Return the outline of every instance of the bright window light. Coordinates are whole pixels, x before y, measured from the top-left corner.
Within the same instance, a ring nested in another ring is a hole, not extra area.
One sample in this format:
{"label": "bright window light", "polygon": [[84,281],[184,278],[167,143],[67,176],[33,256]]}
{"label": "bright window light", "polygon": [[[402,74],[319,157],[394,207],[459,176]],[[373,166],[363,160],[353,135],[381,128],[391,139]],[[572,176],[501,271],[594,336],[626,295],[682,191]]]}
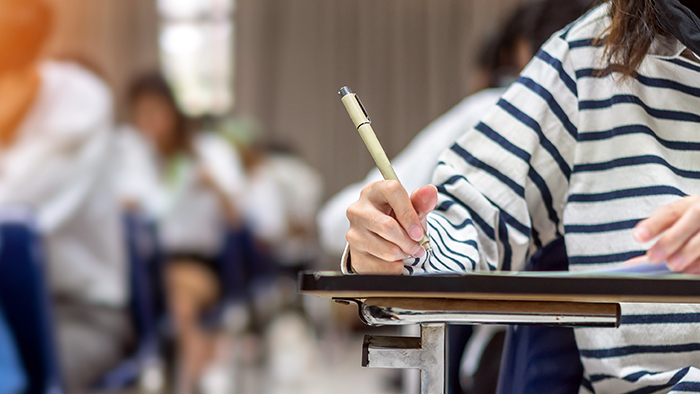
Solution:
{"label": "bright window light", "polygon": [[160,51],[163,70],[173,87],[176,95],[185,112],[194,116],[206,114],[224,114],[233,107],[233,75],[234,51],[233,22],[234,0],[158,0],[158,8],[161,16]]}

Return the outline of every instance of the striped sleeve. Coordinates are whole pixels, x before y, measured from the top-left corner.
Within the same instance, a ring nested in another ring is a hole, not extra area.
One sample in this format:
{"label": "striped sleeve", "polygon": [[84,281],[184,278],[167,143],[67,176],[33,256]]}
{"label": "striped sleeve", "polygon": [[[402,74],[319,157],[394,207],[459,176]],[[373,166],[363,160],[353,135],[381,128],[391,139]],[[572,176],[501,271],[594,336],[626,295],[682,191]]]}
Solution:
{"label": "striped sleeve", "polygon": [[433,178],[433,183],[438,186],[439,198],[437,209],[429,215],[428,222],[433,252],[422,259],[406,261],[406,273],[459,272],[478,270],[521,269],[529,253],[563,235],[561,218],[572,168],[577,131],[578,97],[574,70],[569,59],[569,45],[560,35],[555,35],[543,47],[523,72],[519,79],[477,125],[462,136],[441,158]]}

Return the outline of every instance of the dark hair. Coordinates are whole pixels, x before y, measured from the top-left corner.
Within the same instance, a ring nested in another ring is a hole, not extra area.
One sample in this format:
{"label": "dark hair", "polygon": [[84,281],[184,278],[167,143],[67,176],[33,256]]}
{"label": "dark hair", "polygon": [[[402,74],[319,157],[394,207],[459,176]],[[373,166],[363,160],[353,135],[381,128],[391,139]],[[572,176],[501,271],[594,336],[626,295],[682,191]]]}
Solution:
{"label": "dark hair", "polygon": [[655,0],[607,0],[611,3],[609,14],[611,21],[610,25],[597,41],[605,46],[605,52],[604,59],[608,65],[608,70],[621,72],[626,77],[634,76],[637,69],[646,55],[652,43],[657,36],[667,34],[660,25],[660,11]]}
{"label": "dark hair", "polygon": [[520,70],[514,70],[515,65],[512,57],[518,40],[525,39],[530,45],[533,54],[555,33],[573,22],[587,11],[595,4],[595,0],[541,0],[522,4],[513,11],[503,25],[503,29],[496,35],[489,36],[482,46],[478,58],[479,67],[493,71],[494,75],[491,83],[492,87],[497,86],[497,82],[500,78],[498,70],[515,73]]}
{"label": "dark hair", "polygon": [[532,4],[528,11],[528,15],[524,15],[528,22],[524,27],[524,36],[533,46],[533,54],[555,33],[575,21],[595,5],[595,0],[545,0]]}
{"label": "dark hair", "polygon": [[160,72],[151,72],[142,75],[134,80],[130,86],[127,97],[130,105],[133,106],[139,98],[149,95],[157,96],[165,100],[170,106],[176,117],[176,128],[175,133],[178,145],[185,148],[189,149],[189,119],[181,110],[169,84]]}
{"label": "dark hair", "polygon": [[51,8],[42,0],[1,0],[10,9],[11,15],[0,28],[0,67],[6,69],[24,67],[36,60],[51,30],[53,19]]}

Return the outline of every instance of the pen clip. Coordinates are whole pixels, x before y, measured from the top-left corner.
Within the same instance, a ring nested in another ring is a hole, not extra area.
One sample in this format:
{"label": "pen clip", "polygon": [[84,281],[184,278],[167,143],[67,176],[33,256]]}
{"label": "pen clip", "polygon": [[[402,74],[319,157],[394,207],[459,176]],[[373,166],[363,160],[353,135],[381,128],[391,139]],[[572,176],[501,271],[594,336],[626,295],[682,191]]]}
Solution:
{"label": "pen clip", "polygon": [[366,122],[369,124],[371,124],[371,120],[365,108],[357,94],[353,93],[354,96],[358,103],[366,118]]}

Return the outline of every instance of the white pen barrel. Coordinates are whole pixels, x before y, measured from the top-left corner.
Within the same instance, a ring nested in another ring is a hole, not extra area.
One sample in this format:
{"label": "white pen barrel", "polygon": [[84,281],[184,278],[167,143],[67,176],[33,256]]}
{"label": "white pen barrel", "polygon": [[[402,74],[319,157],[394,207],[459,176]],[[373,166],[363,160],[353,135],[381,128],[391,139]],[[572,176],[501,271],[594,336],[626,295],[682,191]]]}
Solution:
{"label": "white pen barrel", "polygon": [[388,158],[370,124],[366,123],[359,127],[358,131],[366,146],[383,176],[387,180],[399,180]]}
{"label": "white pen barrel", "polygon": [[373,130],[371,126],[367,115],[360,105],[358,100],[354,93],[344,95],[341,99],[350,117],[384,178],[388,180],[398,180],[391,164]]}

